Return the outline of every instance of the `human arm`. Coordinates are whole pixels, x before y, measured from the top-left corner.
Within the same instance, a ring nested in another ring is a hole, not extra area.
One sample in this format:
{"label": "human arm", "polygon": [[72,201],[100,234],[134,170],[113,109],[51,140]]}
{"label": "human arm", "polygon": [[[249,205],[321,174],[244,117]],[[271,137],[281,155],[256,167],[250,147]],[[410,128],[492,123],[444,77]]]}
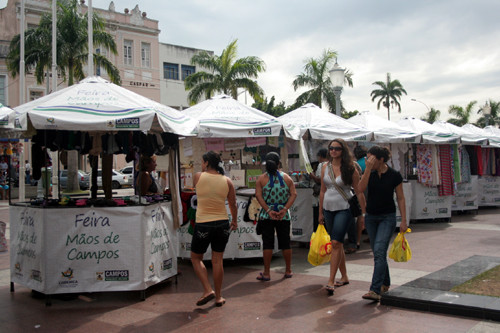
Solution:
{"label": "human arm", "polygon": [[358,223],[362,223],[364,226],[364,219],[366,212],[366,199],[363,191],[360,191],[359,182],[360,184],[360,179],[359,172],[355,169],[353,176],[353,183],[352,185],[359,202],[361,208],[362,214],[362,215],[358,217]]}
{"label": "human arm", "polygon": [[324,175],[326,168],[328,164],[326,163],[322,166],[321,173],[321,186],[319,198],[319,213],[318,218],[319,224],[324,224],[323,207],[324,197],[326,190],[326,186],[324,183]]}
{"label": "human arm", "polygon": [[237,214],[236,195],[234,185],[230,178],[226,177],[228,186],[229,189],[227,198],[231,215],[231,230],[236,230],[237,228]]}
{"label": "human arm", "polygon": [[290,195],[286,203],[283,208],[281,208],[279,212],[277,214],[277,218],[278,220],[282,220],[289,210],[293,204],[297,196],[297,192],[293,181],[289,175],[288,174],[284,174],[284,180],[287,185],[288,185],[290,193]]}
{"label": "human arm", "polygon": [[395,189],[399,210],[401,214],[401,217],[400,232],[403,233],[407,230],[406,209],[404,193],[403,188],[403,183],[400,183]]}
{"label": "human arm", "polygon": [[366,166],[365,170],[361,179],[358,186],[359,187],[359,191],[364,192],[365,192],[366,188],[367,188],[371,172],[374,165],[375,160],[376,162],[376,157],[372,154],[370,157],[366,159],[366,163],[365,161]]}
{"label": "human arm", "polygon": [[263,210],[267,212],[271,219],[276,219],[276,213],[278,213],[270,209],[270,208],[265,201],[263,197],[263,188],[268,181],[268,178],[267,174],[263,174],[258,177],[256,184],[256,190],[255,195],[257,200],[262,208]]}

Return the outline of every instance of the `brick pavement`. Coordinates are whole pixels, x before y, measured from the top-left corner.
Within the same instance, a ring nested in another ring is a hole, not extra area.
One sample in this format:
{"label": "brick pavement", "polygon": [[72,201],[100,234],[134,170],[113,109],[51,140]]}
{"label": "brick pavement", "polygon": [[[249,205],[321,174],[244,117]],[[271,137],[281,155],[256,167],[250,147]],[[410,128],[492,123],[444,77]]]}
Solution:
{"label": "brick pavement", "polygon": [[[307,263],[307,248],[294,247],[293,263],[294,277],[290,279],[282,279],[285,264],[279,255],[272,259],[272,282],[259,282],[254,279],[262,268],[260,259],[241,259],[225,261],[225,276],[223,293],[228,302],[221,308],[214,307],[213,302],[199,308],[194,304],[200,295],[201,289],[188,260],[179,260],[180,275],[177,284],[171,281],[150,288],[147,292],[148,298],[141,303],[138,292],[125,292],[85,294],[73,299],[54,299],[52,307],[45,307],[43,299],[34,298],[27,288],[17,285],[15,293],[9,292],[9,252],[0,253],[0,331],[17,332],[35,331],[40,332],[196,332],[252,332],[256,331],[277,332],[319,332],[328,331],[363,332],[500,332],[500,323],[462,317],[395,308],[365,301],[360,298],[368,289],[372,271],[372,257],[367,245],[363,244],[361,250],[349,256],[347,268],[351,283],[336,290],[335,295],[329,298],[323,288],[328,278],[328,266],[313,267]],[[413,253],[413,259],[407,263],[390,262],[391,276],[395,287],[438,270],[474,255],[497,256],[500,242],[500,221],[497,217],[500,209],[490,208],[480,210],[478,215],[465,215],[453,216],[451,223],[420,223],[411,225],[413,231],[408,237]],[[0,202],[0,220],[8,222],[8,206]]]}

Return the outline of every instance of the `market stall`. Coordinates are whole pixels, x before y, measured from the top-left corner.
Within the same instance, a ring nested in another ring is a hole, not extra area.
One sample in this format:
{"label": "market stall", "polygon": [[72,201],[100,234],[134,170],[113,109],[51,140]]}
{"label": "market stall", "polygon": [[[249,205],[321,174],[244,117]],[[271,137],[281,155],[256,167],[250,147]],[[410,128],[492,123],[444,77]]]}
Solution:
{"label": "market stall", "polygon": [[[175,167],[168,173],[172,175],[170,184],[171,196],[164,196],[111,198],[105,188],[106,198],[97,198],[97,187],[94,183],[90,198],[53,197],[49,195],[42,199],[11,206],[11,247],[11,281],[25,285],[45,294],[110,290],[141,290],[177,274],[177,235],[175,230],[180,223],[180,205],[176,187],[177,171]],[[79,83],[18,107],[21,129],[35,128],[34,146],[39,145],[43,155],[48,150],[78,150],[82,154],[103,157],[103,161],[116,153],[130,153],[133,146],[138,154],[168,153],[171,160],[175,159],[175,139],[170,138],[173,134],[190,135],[198,123],[186,115],[120,87],[98,77],[90,77]],[[156,142],[152,152],[149,139],[162,140],[163,148]]]}
{"label": "market stall", "polygon": [[[244,221],[244,216],[249,197],[253,196],[256,178],[262,173],[261,161],[267,152],[272,151],[279,152],[281,156],[286,157],[282,124],[278,122],[275,117],[241,103],[226,95],[218,95],[182,111],[187,115],[198,121],[197,137],[181,140],[181,160],[184,167],[183,175],[185,191],[183,195],[183,206],[189,210],[193,209],[192,196],[194,194],[192,180],[194,173],[201,171],[201,161],[203,153],[212,150],[221,154],[227,176],[231,178],[237,190],[238,210],[238,229],[232,233],[224,254],[224,258],[255,257],[262,257],[262,238],[255,234],[254,221]],[[185,215],[184,224],[179,230],[179,255],[185,257],[189,255],[192,229],[189,228],[189,218]]]}

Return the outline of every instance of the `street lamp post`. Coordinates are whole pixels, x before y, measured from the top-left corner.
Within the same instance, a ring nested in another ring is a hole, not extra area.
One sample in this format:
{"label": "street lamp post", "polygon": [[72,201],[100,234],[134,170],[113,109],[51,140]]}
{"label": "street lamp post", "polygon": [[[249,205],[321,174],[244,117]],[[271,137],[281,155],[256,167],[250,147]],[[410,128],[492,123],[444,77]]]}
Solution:
{"label": "street lamp post", "polygon": [[430,112],[430,108],[423,102],[419,100],[417,100],[413,98],[412,97],[411,101],[418,102],[422,104],[427,108],[428,112]]}
{"label": "street lamp post", "polygon": [[341,116],[341,107],[340,98],[344,81],[345,73],[345,69],[341,68],[338,64],[336,59],[336,62],[332,70],[329,71],[331,80],[333,87],[336,103],[336,114],[337,116]]}
{"label": "street lamp post", "polygon": [[491,107],[488,103],[488,101],[487,100],[485,104],[482,108],[482,112],[485,117],[486,126],[490,125],[489,124],[489,120],[491,113]]}

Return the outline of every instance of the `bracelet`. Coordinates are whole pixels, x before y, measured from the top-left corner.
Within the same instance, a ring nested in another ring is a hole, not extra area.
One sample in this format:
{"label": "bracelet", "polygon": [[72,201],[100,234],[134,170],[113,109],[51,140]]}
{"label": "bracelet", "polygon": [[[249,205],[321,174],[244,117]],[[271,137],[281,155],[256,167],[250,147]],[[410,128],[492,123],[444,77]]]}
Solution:
{"label": "bracelet", "polygon": [[267,215],[271,210],[270,206],[266,211]]}

